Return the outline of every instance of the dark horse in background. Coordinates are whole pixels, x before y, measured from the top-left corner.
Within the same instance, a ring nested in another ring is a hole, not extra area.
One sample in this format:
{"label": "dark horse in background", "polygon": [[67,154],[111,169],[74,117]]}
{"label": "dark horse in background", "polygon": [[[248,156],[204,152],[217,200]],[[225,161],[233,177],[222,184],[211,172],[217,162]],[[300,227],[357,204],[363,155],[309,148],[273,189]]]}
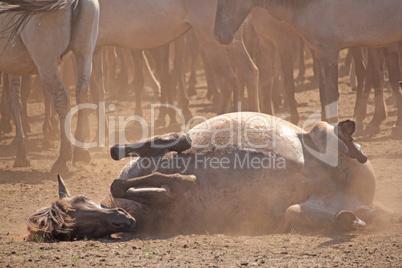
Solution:
{"label": "dark horse in background", "polygon": [[[228,44],[232,42],[234,34],[254,7],[264,8],[274,17],[289,24],[307,43],[311,48],[319,62],[320,68],[320,81],[319,85],[322,115],[322,119],[335,124],[338,120],[338,101],[339,97],[338,82],[338,65],[339,51],[343,48],[366,46],[371,47],[379,47],[393,44],[402,40],[402,2],[398,0],[372,1],[368,4],[366,0],[340,0],[336,1],[330,0],[218,0],[214,31],[215,37],[221,44]],[[397,138],[402,137],[402,94],[397,82],[402,79],[390,74],[390,80],[398,108],[398,117],[392,134]],[[387,62],[398,68],[398,56],[396,52],[388,51],[385,55]]]}

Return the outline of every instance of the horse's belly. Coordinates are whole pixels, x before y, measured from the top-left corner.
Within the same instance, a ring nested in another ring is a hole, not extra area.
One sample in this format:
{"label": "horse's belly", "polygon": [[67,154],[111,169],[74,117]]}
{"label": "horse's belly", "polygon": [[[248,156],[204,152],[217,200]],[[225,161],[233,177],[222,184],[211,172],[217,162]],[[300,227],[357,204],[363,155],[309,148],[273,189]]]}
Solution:
{"label": "horse's belly", "polygon": [[[9,44],[7,46],[3,53],[0,54],[0,71],[10,74],[19,75],[27,75],[37,73],[37,69],[33,61],[25,47],[20,38],[17,38],[16,41],[13,41]],[[6,44],[0,41],[0,47],[3,48]]]}

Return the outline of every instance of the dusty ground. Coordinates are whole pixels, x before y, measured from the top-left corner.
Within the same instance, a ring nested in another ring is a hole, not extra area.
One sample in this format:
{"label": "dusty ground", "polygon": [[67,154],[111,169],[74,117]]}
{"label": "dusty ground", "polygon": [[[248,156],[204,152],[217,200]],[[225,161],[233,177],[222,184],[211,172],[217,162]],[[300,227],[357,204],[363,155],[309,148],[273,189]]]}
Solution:
{"label": "dusty ground", "polygon": [[[252,237],[235,237],[210,234],[168,237],[150,237],[146,235],[124,235],[102,240],[49,243],[26,242],[22,240],[26,232],[26,218],[38,209],[49,204],[57,198],[57,190],[56,177],[48,174],[51,166],[58,154],[58,148],[42,150],[42,139],[43,105],[41,97],[30,99],[28,107],[32,131],[29,136],[28,149],[31,164],[30,168],[13,168],[15,150],[11,145],[13,133],[0,136],[0,267],[45,266],[76,266],[80,267],[93,266],[141,267],[146,266],[158,267],[173,266],[221,266],[225,267],[244,266],[330,266],[338,267],[351,266],[402,266],[402,224],[397,224],[379,233],[354,233],[339,235],[316,235],[283,234]],[[389,209],[402,213],[402,141],[393,140],[389,138],[392,125],[396,121],[394,105],[388,105],[389,117],[384,123],[379,136],[359,138],[359,142],[370,159],[378,178],[376,200]],[[128,160],[114,161],[109,157],[108,147],[91,151],[94,160],[91,165],[79,167],[69,165],[70,172],[62,174],[73,195],[83,194],[95,200],[101,200],[108,192],[110,183],[115,179]],[[319,109],[319,99],[317,85],[306,80],[298,89],[297,98],[303,122],[307,117]],[[212,117],[212,104],[205,99],[205,79],[201,71],[198,76],[198,95],[191,99],[191,108],[194,114]],[[340,118],[352,118],[355,93],[350,90],[347,77],[342,77],[340,81],[341,96],[340,103]],[[131,95],[124,101],[116,101],[109,98],[107,104],[113,103],[117,106],[115,112],[108,112],[108,116],[132,115],[134,109]],[[150,97],[143,104],[145,115],[149,118]],[[132,128],[128,128],[126,133],[130,141],[135,141],[135,135]],[[160,133],[172,130],[163,128],[156,131]],[[288,115],[287,110],[277,112],[280,115]],[[391,92],[386,90],[386,99],[391,98]],[[369,116],[372,116],[372,101],[369,110]]]}

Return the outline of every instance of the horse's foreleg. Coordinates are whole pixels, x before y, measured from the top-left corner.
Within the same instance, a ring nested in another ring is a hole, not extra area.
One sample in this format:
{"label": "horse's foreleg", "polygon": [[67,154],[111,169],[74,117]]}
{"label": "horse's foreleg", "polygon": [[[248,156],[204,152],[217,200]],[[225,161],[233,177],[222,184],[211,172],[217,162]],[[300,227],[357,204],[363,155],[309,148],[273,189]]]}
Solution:
{"label": "horse's foreleg", "polygon": [[[383,54],[383,49],[370,48],[368,49],[369,59],[369,64],[372,66],[368,73],[372,80],[372,85],[374,89],[375,95],[375,106],[374,115],[367,127],[365,133],[370,135],[379,134],[380,130],[381,123],[386,119],[387,115],[384,99],[383,92],[384,82],[384,78],[383,61],[384,63]],[[365,92],[364,94],[365,100],[366,105],[369,95],[370,94]]]}
{"label": "horse's foreleg", "polygon": [[9,74],[8,76],[10,88],[10,109],[15,121],[16,127],[16,132],[15,143],[17,146],[17,153],[16,158],[14,163],[14,167],[25,167],[31,165],[26,155],[26,139],[23,128],[21,116],[21,101],[20,103],[21,77],[19,76],[11,75]]}
{"label": "horse's foreleg", "polygon": [[394,127],[392,131],[392,135],[396,138],[402,138],[402,93],[400,88],[398,84],[402,80],[401,75],[399,64],[398,50],[395,44],[394,46],[385,47],[384,52],[385,60],[388,68],[389,76],[390,83],[395,97],[398,111],[397,116],[397,120]]}
{"label": "horse's foreleg", "polygon": [[226,113],[230,111],[231,104],[231,100],[234,86],[237,81],[236,80],[235,74],[231,66],[229,59],[226,54],[226,50],[224,47],[220,46],[215,43],[210,42],[208,43],[201,43],[208,61],[209,62],[217,84],[220,89],[220,95],[218,107],[217,114],[221,114]]}
{"label": "horse's foreleg", "polygon": [[297,78],[297,79],[302,81],[304,80],[305,72],[305,59],[304,52],[305,44],[303,39],[301,38],[297,40],[298,44],[297,50],[298,52],[298,66],[299,72]]}
{"label": "horse's foreleg", "polygon": [[259,104],[258,87],[258,75],[259,71],[251,59],[249,54],[245,48],[242,36],[242,31],[238,31],[235,35],[235,41],[229,45],[227,48],[230,61],[236,72],[237,77],[239,77],[241,81],[247,88],[248,104],[248,111],[260,112]]}
{"label": "horse's foreleg", "polygon": [[165,204],[172,201],[176,198],[180,198],[185,193],[193,189],[196,183],[196,178],[194,175],[168,174],[156,173],[126,180],[116,179],[111,186],[112,197],[128,199],[151,206]]}
{"label": "horse's foreleg", "polygon": [[0,130],[0,134],[3,133],[10,133],[12,130],[11,120],[9,100],[10,98],[10,89],[8,75],[9,74],[3,73],[3,89],[1,103],[0,111],[1,115]]}
{"label": "horse's foreleg", "polygon": [[135,102],[135,114],[139,116],[143,115],[141,104],[142,104],[142,93],[145,83],[143,68],[144,68],[142,52],[141,50],[131,50],[131,54],[133,59],[134,67],[134,80]]}
{"label": "horse's foreleg", "polygon": [[196,73],[197,61],[199,54],[200,50],[199,48],[199,44],[193,32],[189,32],[186,36],[186,43],[187,47],[186,52],[187,50],[186,57],[184,58],[189,58],[191,61],[190,70],[190,74],[188,82],[188,87],[187,91],[190,96],[195,96],[196,94],[196,89],[195,89],[197,82],[196,77]]}
{"label": "horse's foreleg", "polygon": [[[366,69],[364,63],[361,47],[356,48],[350,48],[348,54],[350,54],[354,61],[355,65],[355,71],[357,78],[356,100],[354,111],[354,115],[356,122],[356,131],[358,134],[363,132],[363,121],[366,116],[367,100],[363,94],[367,90],[364,90],[364,83],[366,76]],[[368,81],[366,79],[366,86]]]}
{"label": "horse's foreleg", "polygon": [[297,108],[297,104],[295,98],[295,83],[293,75],[293,64],[292,49],[290,45],[285,45],[277,47],[282,68],[283,76],[283,80],[284,86],[287,102],[290,108],[290,112],[291,116],[290,118],[292,123],[297,125],[300,117]]}
{"label": "horse's foreleg", "polygon": [[334,50],[320,51],[319,65],[320,63],[320,81],[319,88],[320,92],[321,108],[322,112],[321,116],[323,121],[326,121],[330,123],[336,123],[338,120],[338,102],[339,98],[338,81],[338,59],[339,49],[332,49]]}
{"label": "horse's foreleg", "polygon": [[[107,118],[104,110],[100,109],[100,105],[105,101],[105,90],[103,82],[103,75],[104,73],[102,67],[102,51],[98,48],[94,53],[92,61],[92,67],[93,65],[92,74],[90,80],[90,92],[94,103],[98,106],[96,115],[97,117],[97,130],[93,141],[99,141],[99,146],[103,147],[105,146],[103,137],[108,137],[109,130]],[[102,136],[100,140],[99,138],[100,134]]]}
{"label": "horse's foreleg", "polygon": [[161,91],[161,104],[160,111],[158,117],[155,122],[155,126],[165,126],[165,118],[168,114],[170,119],[169,125],[177,125],[176,114],[175,110],[172,105],[173,98],[175,94],[169,72],[169,44],[157,48],[151,49],[149,50],[153,56],[155,61],[158,75],[160,79]]}
{"label": "horse's foreleg", "polygon": [[185,41],[182,37],[174,43],[175,47],[174,69],[175,71],[173,75],[175,75],[178,86],[178,102],[179,106],[182,110],[184,120],[188,120],[193,116],[189,108],[189,99],[187,91],[185,88],[184,77],[185,73],[184,72],[184,49]]}
{"label": "horse's foreleg", "polygon": [[275,47],[271,44],[263,44],[260,41],[260,45],[258,53],[256,56],[256,61],[259,71],[259,96],[261,112],[268,114],[274,115],[274,109],[272,97],[273,97],[272,92],[273,88],[275,56],[276,51]]}
{"label": "horse's foreleg", "polygon": [[207,84],[207,93],[206,95],[207,99],[212,101],[215,109],[218,104],[219,98],[219,92],[217,87],[215,78],[213,74],[213,71],[207,57],[206,57],[205,53],[202,49],[201,52],[201,57],[203,62],[205,77]]}
{"label": "horse's foreleg", "polygon": [[141,54],[143,64],[144,68],[143,70],[144,74],[144,83],[145,83],[150,86],[153,90],[154,95],[155,99],[159,100],[161,92],[161,87],[159,82],[157,78],[156,78],[150,65],[150,63],[146,55],[144,50]]}

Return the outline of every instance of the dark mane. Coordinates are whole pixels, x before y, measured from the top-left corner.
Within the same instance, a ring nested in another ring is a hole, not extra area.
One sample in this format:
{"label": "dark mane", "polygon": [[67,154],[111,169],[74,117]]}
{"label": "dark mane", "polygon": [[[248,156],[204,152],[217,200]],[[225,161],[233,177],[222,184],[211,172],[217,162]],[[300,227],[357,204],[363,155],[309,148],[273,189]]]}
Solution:
{"label": "dark mane", "polygon": [[50,207],[42,209],[29,217],[27,222],[29,231],[28,240],[35,241],[42,241],[65,240],[70,240],[70,235],[74,228],[75,223],[73,219],[66,213],[72,209],[68,203],[60,200],[53,203]]}
{"label": "dark mane", "polygon": [[78,3],[78,0],[0,0],[0,15],[7,13],[13,13],[13,15],[8,22],[1,22],[8,26],[0,32],[0,34],[5,34],[3,33],[11,29],[6,47],[15,36],[18,35],[29,21],[32,16],[38,14],[47,14],[60,9],[66,8],[73,5]]}

